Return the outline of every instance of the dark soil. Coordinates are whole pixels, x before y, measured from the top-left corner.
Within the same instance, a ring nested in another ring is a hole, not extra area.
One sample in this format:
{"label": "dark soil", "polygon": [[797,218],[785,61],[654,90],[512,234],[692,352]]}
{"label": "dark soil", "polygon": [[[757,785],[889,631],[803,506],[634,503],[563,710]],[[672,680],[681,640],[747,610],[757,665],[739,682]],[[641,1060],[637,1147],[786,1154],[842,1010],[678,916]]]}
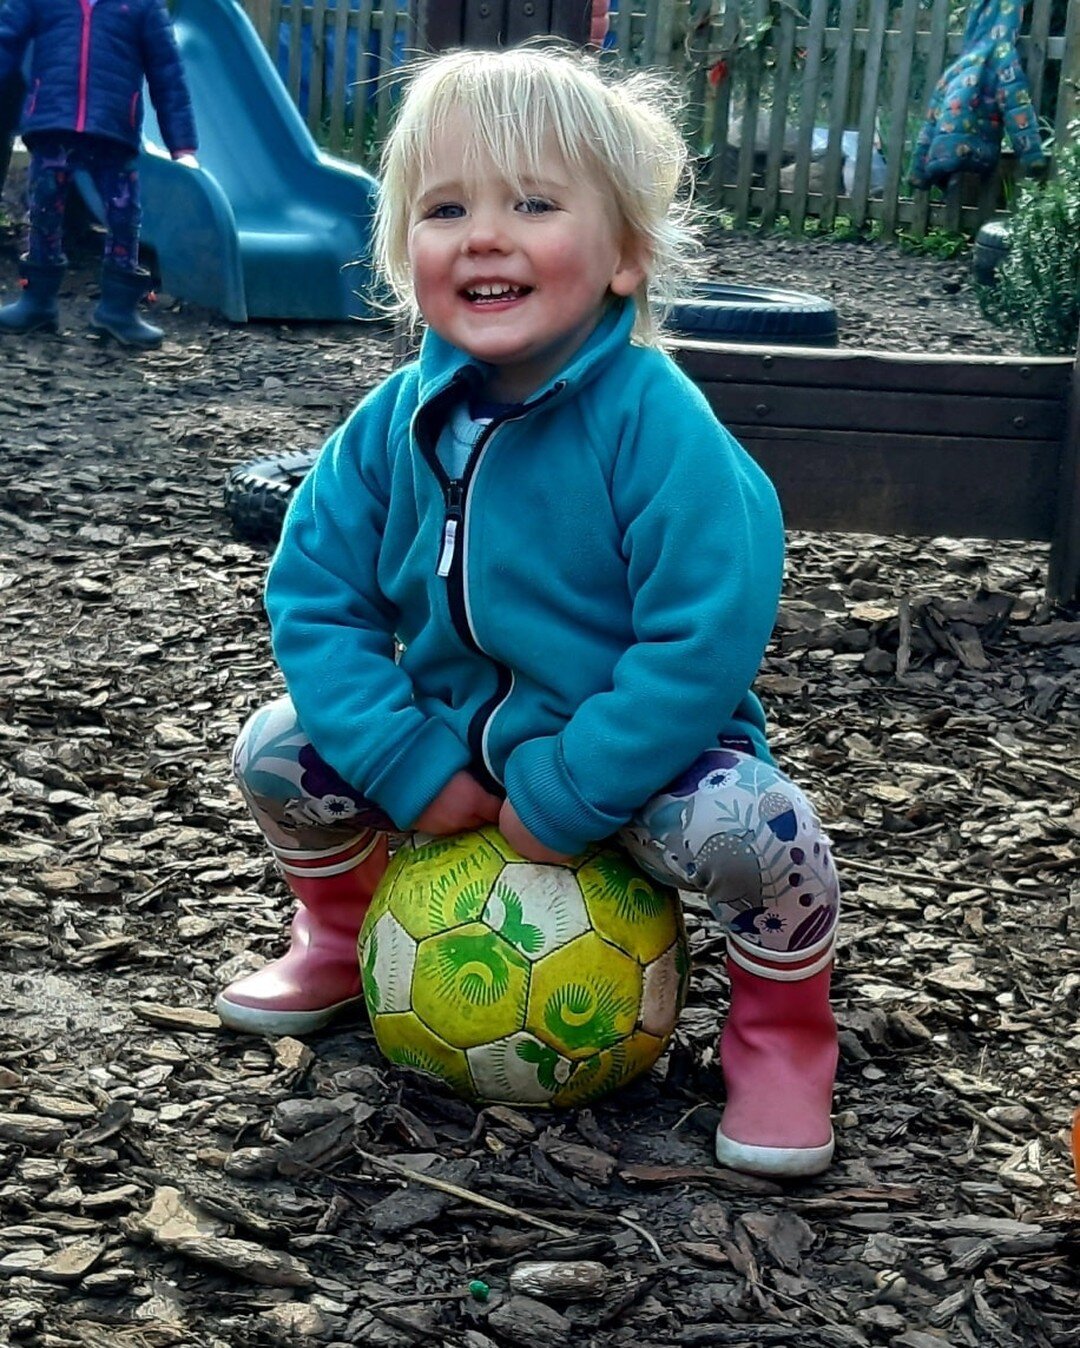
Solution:
{"label": "dark soil", "polygon": [[[784,1189],[716,1169],[710,1143],[723,1092],[712,1049],[726,999],[718,933],[694,904],[687,915],[696,963],[691,998],[672,1050],[651,1077],[592,1109],[565,1116],[476,1109],[382,1062],[362,1017],[302,1044],[244,1038],[222,1031],[210,1007],[221,982],[281,950],[290,906],[228,776],[229,747],[247,713],[279,691],[260,600],[266,554],[232,537],[220,501],[229,467],[317,442],[391,365],[390,334],[357,326],[233,326],[165,299],[157,316],[169,335],[160,352],[138,357],[87,335],[95,264],[83,247],[63,293],[64,332],[0,344],[0,627],[0,1341],[37,1348],[242,1348],[247,1345],[824,1345],[834,1348],[1062,1348],[1080,1343],[1076,1269],[1080,1207],[1067,1151],[1067,1124],[1079,1099],[1078,1034],[1080,614],[1046,606],[1043,545],[803,534],[792,537],[787,594],[761,679],[779,757],[819,800],[837,847],[848,897],[835,987],[844,1049],[836,1100],[837,1162],[822,1179]],[[845,344],[959,351],[1016,349],[977,315],[964,262],[935,262],[877,246],[731,237],[713,254],[717,277],[811,289],[835,300]],[[511,1271],[531,1259],[595,1259],[607,1270],[601,1296],[577,1303],[510,1290]],[[16,249],[9,235],[0,274],[10,297]]]}

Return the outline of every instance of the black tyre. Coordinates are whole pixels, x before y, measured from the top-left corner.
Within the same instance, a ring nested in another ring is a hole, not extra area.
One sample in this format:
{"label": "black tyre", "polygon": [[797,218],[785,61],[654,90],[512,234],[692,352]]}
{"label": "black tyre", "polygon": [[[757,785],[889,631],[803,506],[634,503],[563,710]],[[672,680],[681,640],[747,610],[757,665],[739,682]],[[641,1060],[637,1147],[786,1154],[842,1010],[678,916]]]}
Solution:
{"label": "black tyre", "polygon": [[273,543],[279,536],[286,511],[294,491],[315,463],[320,449],[309,449],[239,466],[229,473],[224,490],[224,505],[237,535],[252,542]]}
{"label": "black tyre", "polygon": [[693,287],[690,298],[675,303],[665,318],[664,328],[672,334],[694,338],[783,345],[835,346],[837,342],[837,316],[835,308],[829,301],[810,293],[761,287],[701,282]]}
{"label": "black tyre", "polygon": [[997,269],[1007,256],[1010,245],[1010,221],[992,220],[982,225],[976,236],[972,257],[972,270],[977,280],[984,284],[989,285],[995,282]]}

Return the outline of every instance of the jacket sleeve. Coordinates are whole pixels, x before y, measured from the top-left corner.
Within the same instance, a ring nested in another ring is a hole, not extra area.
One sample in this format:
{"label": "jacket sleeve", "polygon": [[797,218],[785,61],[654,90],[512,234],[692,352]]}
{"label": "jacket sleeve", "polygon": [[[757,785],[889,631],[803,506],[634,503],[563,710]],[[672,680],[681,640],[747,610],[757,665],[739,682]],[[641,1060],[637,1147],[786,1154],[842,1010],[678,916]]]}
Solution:
{"label": "jacket sleeve", "polygon": [[34,24],[33,8],[28,0],[5,0],[0,6],[0,84],[19,68],[27,44],[33,34]]}
{"label": "jacket sleeve", "polygon": [[393,411],[406,370],[372,393],[328,442],[291,504],[268,576],[266,599],[276,657],[303,728],[320,756],[354,787],[383,808],[399,828],[409,828],[455,772],[469,764],[469,749],[442,721],[426,716],[415,704],[411,682],[395,658],[396,610],[379,588],[377,575],[388,505]]}
{"label": "jacket sleeve", "polygon": [[1013,151],[1024,166],[1029,169],[1043,165],[1046,161],[1039,134],[1038,116],[1031,99],[1030,89],[1015,47],[1010,43],[1002,43],[995,49],[994,58],[995,90],[1006,133]]}
{"label": "jacket sleeve", "polygon": [[585,700],[557,735],[526,740],[509,755],[504,776],[508,795],[526,826],[547,846],[572,853],[613,831],[711,744],[737,711],[747,716],[748,696],[776,618],[783,564],[783,526],[775,491],[763,472],[714,417],[700,390],[674,368],[646,392],[635,426],[626,426],[610,490],[622,531],[635,639],[615,664],[611,686]]}
{"label": "jacket sleeve", "polygon": [[163,0],[150,0],[146,10],[142,42],[142,59],[151,101],[157,114],[162,135],[170,152],[195,151],[198,147],[194,115],[182,61],[171,21]]}

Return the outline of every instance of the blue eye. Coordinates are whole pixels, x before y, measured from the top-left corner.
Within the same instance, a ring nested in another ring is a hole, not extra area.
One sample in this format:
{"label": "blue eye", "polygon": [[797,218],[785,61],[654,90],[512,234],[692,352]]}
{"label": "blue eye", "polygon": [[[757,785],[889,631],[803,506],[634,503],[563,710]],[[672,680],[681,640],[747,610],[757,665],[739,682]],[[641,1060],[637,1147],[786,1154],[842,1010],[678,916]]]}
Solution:
{"label": "blue eye", "polygon": [[428,219],[459,219],[465,214],[464,209],[460,204],[451,202],[438,204],[430,209],[427,214]]}
{"label": "blue eye", "polygon": [[517,209],[523,213],[534,214],[542,214],[554,210],[554,204],[547,199],[536,197],[529,197],[518,203]]}

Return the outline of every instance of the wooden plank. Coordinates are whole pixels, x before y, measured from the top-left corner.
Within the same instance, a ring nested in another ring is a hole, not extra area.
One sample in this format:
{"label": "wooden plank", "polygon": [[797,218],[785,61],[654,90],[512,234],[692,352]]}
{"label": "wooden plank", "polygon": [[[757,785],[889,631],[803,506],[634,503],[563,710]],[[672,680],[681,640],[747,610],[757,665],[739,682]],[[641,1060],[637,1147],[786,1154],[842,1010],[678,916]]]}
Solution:
{"label": "wooden plank", "polygon": [[785,9],[780,12],[778,42],[774,67],[771,108],[764,180],[764,193],[761,206],[760,229],[771,229],[776,219],[780,185],[780,176],[783,165],[785,134],[787,130],[789,97],[795,49],[795,15],[791,10]]}
{"label": "wooden plank", "polygon": [[[550,32],[550,5],[542,0],[533,3],[528,0],[503,0],[503,21],[500,28],[500,46],[513,46]],[[498,9],[498,3],[492,7]]]}
{"label": "wooden plank", "polygon": [[357,35],[356,39],[359,67],[359,78],[364,87],[358,89],[353,104],[353,130],[352,159],[362,163],[365,151],[365,135],[368,104],[366,84],[368,65],[367,55],[372,25],[374,0],[360,0],[360,10],[350,13],[350,27],[355,26]]}
{"label": "wooden plank", "polygon": [[[950,15],[950,0],[935,0],[929,33],[929,50],[927,58],[926,75],[922,99],[922,106],[924,114],[934,90],[944,70],[946,45]],[[913,194],[914,207],[911,218],[911,232],[918,238],[925,237],[930,218],[931,196],[929,189],[916,189]]]}
{"label": "wooden plank", "polygon": [[878,103],[878,87],[881,69],[887,5],[877,4],[871,8],[870,26],[865,60],[861,101],[861,112],[858,125],[859,139],[851,198],[853,223],[860,229],[865,223],[868,212],[871,161],[876,130],[876,115]]}
{"label": "wooden plank", "polygon": [[656,23],[653,38],[653,56],[651,64],[667,69],[672,67],[674,59],[674,29],[676,4],[675,0],[652,0],[647,6],[648,13],[655,14]]}
{"label": "wooden plank", "polygon": [[[343,151],[346,108],[346,98],[348,43],[349,0],[336,0],[334,19],[334,55],[331,97],[329,148],[331,153],[339,154]],[[362,99],[364,94],[362,83],[358,83],[353,96]],[[358,81],[362,79],[362,61],[357,73]]]}
{"label": "wooden plank", "polygon": [[806,42],[801,95],[801,111],[797,141],[794,187],[794,197],[790,214],[792,229],[801,234],[805,222],[814,126],[817,120],[817,108],[821,71],[824,34],[827,17],[828,0],[813,0],[808,34]]}
{"label": "wooden plank", "polygon": [[889,108],[889,122],[888,143],[885,150],[886,171],[883,195],[882,236],[886,241],[895,239],[901,179],[905,171],[909,155],[907,139],[907,119],[918,6],[918,0],[904,0],[901,16],[899,49],[892,58],[892,90]]}
{"label": "wooden plank", "polygon": [[[748,50],[739,57],[737,68],[743,76],[745,86],[741,132],[741,140],[734,204],[735,222],[737,226],[744,226],[748,219],[752,182],[755,166],[758,114],[761,98],[762,77],[765,63],[765,44],[759,44],[756,48]],[[768,0],[754,0],[753,20],[756,27],[768,17]]]}
{"label": "wooden plank", "polygon": [[324,92],[326,14],[326,0],[311,0],[310,18],[311,38],[311,59],[309,69],[307,124],[313,137],[318,138],[322,123]]}
{"label": "wooden plank", "polygon": [[631,60],[632,52],[632,32],[633,16],[631,3],[620,4],[617,14],[613,16],[616,36],[616,50],[619,58],[623,65],[628,67],[632,64]]}
{"label": "wooden plank", "polygon": [[690,0],[690,28],[687,45],[688,75],[687,99],[683,129],[686,140],[695,154],[700,154],[704,147],[704,130],[707,99],[707,81],[712,4],[712,0]]}
{"label": "wooden plank", "polygon": [[304,12],[302,0],[291,0],[288,6],[289,16],[289,39],[288,90],[293,101],[299,108],[302,70],[302,36]]}
{"label": "wooden plank", "polygon": [[578,46],[585,46],[588,42],[591,19],[591,0],[551,0],[548,31]]}
{"label": "wooden plank", "polygon": [[855,25],[857,0],[841,0],[839,32],[841,38],[833,65],[828,144],[824,164],[824,189],[818,215],[823,229],[829,231],[835,224],[837,200],[840,191],[843,151],[842,137],[847,124],[847,109],[852,69],[852,46],[851,37]]}
{"label": "wooden plank", "polygon": [[1078,335],[1077,355],[1072,372],[1067,426],[1060,458],[1060,474],[1057,486],[1057,514],[1052,535],[1047,590],[1050,599],[1064,603],[1080,599],[1080,335]]}
{"label": "wooden plank", "polygon": [[976,440],[845,431],[813,433],[777,429],[766,435],[759,427],[730,424],[729,429],[769,474],[780,496],[789,528],[932,536],[939,535],[1050,540],[1054,527],[1054,505],[1059,469],[1057,446],[1046,442]]}
{"label": "wooden plank", "polygon": [[848,348],[816,348],[712,343],[681,339],[670,344],[671,355],[694,381],[704,384],[759,384],[767,389],[786,388],[797,398],[804,388],[870,389],[884,392],[966,396],[973,399],[993,395],[1019,399],[1065,401],[1072,372],[1072,360],[1068,357],[975,356],[954,354],[933,355]]}
{"label": "wooden plank", "polygon": [[282,19],[282,0],[269,0],[269,11],[267,45],[268,51],[275,66],[277,67],[280,27]]}
{"label": "wooden plank", "polygon": [[722,382],[700,381],[699,385],[725,422],[751,425],[760,429],[787,428],[811,433],[846,430],[928,437],[948,436],[960,439],[1046,441],[1058,445],[1065,434],[1065,405],[1062,399],[1014,398],[984,394],[974,398],[965,392],[934,393],[885,391],[876,386],[854,387],[831,386],[794,388],[790,385],[745,384],[727,380]]}
{"label": "wooden plank", "polygon": [[1070,0],[1067,13],[1061,60],[1060,82],[1055,120],[1054,139],[1056,145],[1064,144],[1070,122],[1080,114],[1080,0]]}
{"label": "wooden plank", "polygon": [[1051,20],[1052,0],[1035,0],[1032,8],[1027,48],[1025,54],[1024,67],[1030,88],[1032,104],[1037,111],[1041,105],[1047,56],[1046,50]]}
{"label": "wooden plank", "polygon": [[722,76],[715,90],[712,118],[712,159],[709,167],[708,196],[712,204],[719,205],[724,184],[724,166],[729,147],[730,112],[733,84],[730,71],[730,61],[738,30],[739,12],[737,5],[729,4],[725,6],[718,42],[719,58],[728,63],[728,69]]}
{"label": "wooden plank", "polygon": [[394,66],[394,51],[398,17],[398,12],[395,0],[383,0],[380,17],[380,37],[378,63],[378,79],[376,95],[376,136],[381,144],[390,130],[391,110],[391,96],[396,77]]}
{"label": "wooden plank", "polygon": [[465,12],[468,0],[421,0],[422,14],[418,22],[424,34],[428,50],[441,51],[462,45],[465,28]]}

